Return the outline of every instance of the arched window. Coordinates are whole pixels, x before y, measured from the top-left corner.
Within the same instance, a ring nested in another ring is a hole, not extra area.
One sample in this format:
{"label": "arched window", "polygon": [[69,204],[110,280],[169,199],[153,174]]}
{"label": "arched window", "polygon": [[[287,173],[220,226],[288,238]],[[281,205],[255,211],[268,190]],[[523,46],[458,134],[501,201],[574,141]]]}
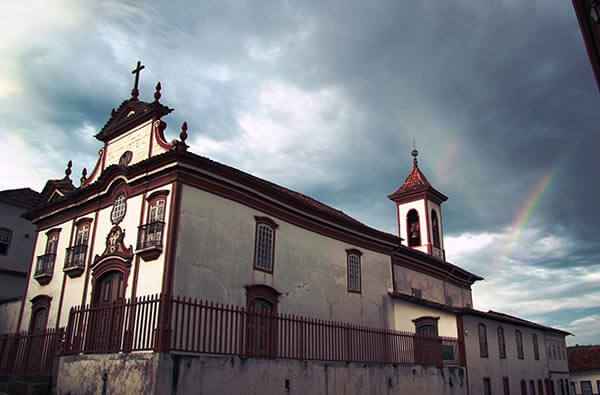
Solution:
{"label": "arched window", "polygon": [[37,332],[45,330],[47,326],[49,308],[50,308],[51,297],[46,295],[39,295],[31,300],[32,306],[32,311],[29,328],[30,331]]}
{"label": "arched window", "polygon": [[347,254],[347,287],[349,292],[354,292],[361,293],[361,256],[362,254],[359,250],[353,249],[346,250]]}
{"label": "arched window", "polygon": [[434,337],[438,336],[438,325],[439,317],[435,317],[425,316],[426,317],[421,317],[414,320],[413,321],[415,325],[415,331],[418,335],[425,336]]}
{"label": "arched window", "polygon": [[487,358],[488,356],[488,351],[487,336],[485,324],[481,323],[479,324],[478,325],[479,343],[480,349],[480,357]]}
{"label": "arched window", "polygon": [[435,210],[431,210],[432,226],[432,231],[433,243],[434,247],[440,248],[440,243],[439,226],[439,222],[437,214]]}
{"label": "arched window", "polygon": [[516,329],[515,334],[517,350],[517,354],[519,359],[524,359],[523,345],[522,342],[522,335],[520,331]]}
{"label": "arched window", "polygon": [[10,243],[12,236],[12,232],[10,229],[6,228],[0,228],[0,255],[7,255],[10,244]]}
{"label": "arched window", "polygon": [[408,246],[412,247],[421,245],[421,240],[419,219],[419,215],[415,209],[412,209],[408,212],[407,217],[408,243]]}
{"label": "arched window", "polygon": [[498,327],[497,330],[498,344],[499,352],[499,356],[502,360],[506,358],[506,352],[505,341],[504,332],[502,327]]}
{"label": "arched window", "polygon": [[271,273],[273,273],[274,261],[274,254],[275,232],[277,225],[275,222],[265,217],[255,217],[257,223],[256,227],[255,250],[254,265],[255,269]]}

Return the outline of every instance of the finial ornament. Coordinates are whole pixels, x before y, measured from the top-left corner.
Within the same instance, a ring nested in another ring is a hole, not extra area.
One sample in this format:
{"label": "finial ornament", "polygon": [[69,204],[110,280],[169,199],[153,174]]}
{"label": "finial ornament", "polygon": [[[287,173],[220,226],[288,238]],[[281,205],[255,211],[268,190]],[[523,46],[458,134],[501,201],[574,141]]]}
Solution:
{"label": "finial ornament", "polygon": [[160,97],[161,99],[161,94],[160,92],[162,87],[160,81],[159,81],[156,86],[155,88],[154,99],[155,97],[155,102],[159,102]]}
{"label": "finial ornament", "polygon": [[65,179],[69,179],[70,175],[72,172],[71,167],[72,169],[72,162],[70,159],[68,163],[67,162],[67,167],[65,171]]}
{"label": "finial ornament", "polygon": [[417,161],[418,151],[416,149],[416,143],[414,139],[413,140],[413,151],[412,149],[411,154],[413,157],[413,162],[414,166],[417,166]]}
{"label": "finial ornament", "polygon": [[145,68],[144,64],[143,66],[139,60],[136,67],[131,73],[136,75],[135,76],[134,86],[131,92],[132,98],[132,99],[137,100],[137,99],[139,95],[138,85],[139,81],[139,72]]}
{"label": "finial ornament", "polygon": [[182,151],[186,151],[189,146],[185,142],[188,136],[187,132],[188,128],[187,122],[183,122],[181,129],[180,136],[179,134],[180,140],[173,140],[173,148],[176,150]]}
{"label": "finial ornament", "polygon": [[83,184],[84,184],[87,179],[87,169],[84,167],[82,171],[82,174],[80,179],[80,183]]}
{"label": "finial ornament", "polygon": [[187,132],[188,128],[187,122],[185,120],[182,125],[180,136],[181,142],[185,144],[185,142],[188,136]]}

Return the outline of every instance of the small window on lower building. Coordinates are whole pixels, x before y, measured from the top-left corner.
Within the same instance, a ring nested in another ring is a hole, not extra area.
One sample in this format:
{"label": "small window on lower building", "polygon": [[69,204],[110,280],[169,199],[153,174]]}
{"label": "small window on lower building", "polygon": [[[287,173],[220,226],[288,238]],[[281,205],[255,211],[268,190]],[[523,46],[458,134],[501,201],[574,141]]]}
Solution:
{"label": "small window on lower building", "polygon": [[506,395],[510,395],[510,388],[509,381],[509,377],[503,377],[502,381],[503,385],[503,394]]}
{"label": "small window on lower building", "polygon": [[12,232],[10,229],[6,228],[0,228],[0,255],[7,255],[11,240],[12,236]]}
{"label": "small window on lower building", "polygon": [[539,348],[537,334],[533,333],[535,334],[532,334],[532,339],[534,355],[535,360],[539,360],[540,359],[539,352]]}
{"label": "small window on lower building", "polygon": [[591,381],[581,381],[580,383],[581,387],[581,391],[582,395],[593,395]]}
{"label": "small window on lower building", "polygon": [[360,293],[361,291],[361,257],[362,253],[358,250],[354,249],[347,249],[347,271],[348,291]]}
{"label": "small window on lower building", "polygon": [[483,394],[486,395],[490,395],[492,394],[491,389],[491,383],[490,378],[483,378]]}
{"label": "small window on lower building", "polygon": [[521,390],[521,395],[527,395],[527,384],[525,380],[521,380],[520,384]]}

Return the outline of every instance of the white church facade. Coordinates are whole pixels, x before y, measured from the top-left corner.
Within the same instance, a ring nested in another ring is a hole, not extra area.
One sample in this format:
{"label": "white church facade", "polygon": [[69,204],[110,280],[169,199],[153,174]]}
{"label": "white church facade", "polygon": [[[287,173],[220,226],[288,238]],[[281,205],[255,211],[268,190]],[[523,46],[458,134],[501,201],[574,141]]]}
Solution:
{"label": "white church facade", "polygon": [[[445,260],[441,205],[448,198],[431,186],[418,166],[417,152],[413,150],[413,168],[400,188],[388,197],[397,204],[398,236],[377,230],[307,196],[187,151],[187,124],[183,124],[178,140],[166,141],[164,117],[173,111],[162,104],[159,83],[151,103],[138,100],[137,77],[132,96],[116,109],[96,137],[102,143],[97,164],[89,175],[84,171],[77,186],[73,183],[70,162],[63,179],[49,181],[42,192],[42,204],[26,215],[38,227],[25,298],[18,320],[19,330],[33,332],[66,327],[64,351],[58,367],[58,393],[94,387],[96,392],[163,392],[159,377],[169,377],[169,390],[184,393],[193,388],[225,388],[218,375],[227,373],[241,392],[281,390],[281,383],[306,392],[366,393],[368,388],[344,387],[368,376],[370,389],[446,394],[487,393],[561,394],[568,379],[567,362],[548,354],[548,342],[563,351],[566,332],[498,313],[473,310],[472,284],[483,279]],[[252,362],[232,362],[228,369],[211,359],[175,367],[178,360],[164,355],[220,355]],[[250,368],[271,374],[276,384],[255,382],[247,376]],[[314,360],[313,376],[293,363]],[[198,384],[194,380],[202,369],[215,371]],[[304,373],[304,380],[287,379]]]}

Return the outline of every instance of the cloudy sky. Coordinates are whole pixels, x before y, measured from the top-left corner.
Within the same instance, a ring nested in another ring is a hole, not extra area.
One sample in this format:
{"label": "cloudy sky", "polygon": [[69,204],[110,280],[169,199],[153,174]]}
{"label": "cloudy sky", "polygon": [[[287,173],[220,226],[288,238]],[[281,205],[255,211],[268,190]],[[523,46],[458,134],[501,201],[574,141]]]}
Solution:
{"label": "cloudy sky", "polygon": [[171,5],[103,2],[54,2],[32,1],[3,3],[0,14],[3,24],[0,52],[0,157],[3,170],[0,189],[28,186],[40,191],[47,179],[62,177],[67,159],[74,161],[74,174],[93,169],[101,143],[92,137],[131,90],[133,65],[140,59],[146,66],[140,81],[141,99],[150,100],[157,80],[162,82],[162,102],[176,109],[168,118],[167,139],[175,137],[183,120],[188,120],[192,151],[312,196],[382,230],[396,233],[396,213],[386,196],[400,186],[411,167],[410,150],[415,139],[421,168],[435,187],[450,197],[443,208],[446,251],[449,261],[487,278],[474,287],[475,307],[502,311],[574,332],[568,343],[600,343],[600,237],[598,233],[600,189],[596,172],[600,165],[600,97],[569,0],[345,1],[174,1]]}

